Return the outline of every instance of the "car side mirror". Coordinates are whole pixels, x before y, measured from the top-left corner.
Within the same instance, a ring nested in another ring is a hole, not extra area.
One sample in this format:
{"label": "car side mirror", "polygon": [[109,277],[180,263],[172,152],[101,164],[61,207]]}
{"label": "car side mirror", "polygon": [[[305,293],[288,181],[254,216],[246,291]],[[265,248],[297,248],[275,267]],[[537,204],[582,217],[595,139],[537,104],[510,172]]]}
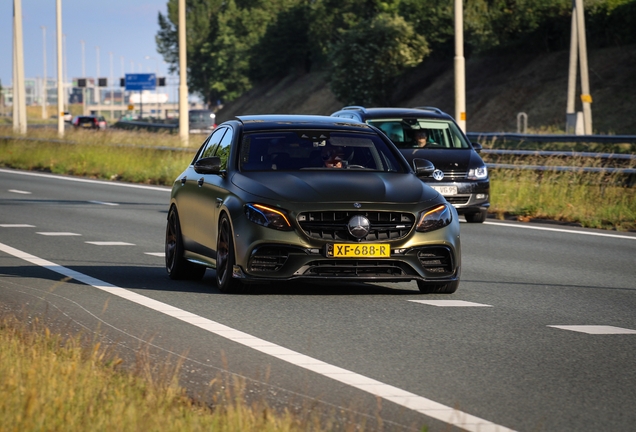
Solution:
{"label": "car side mirror", "polygon": [[472,143],[471,141],[471,144],[476,152],[479,153],[480,153],[483,147],[478,143]]}
{"label": "car side mirror", "polygon": [[221,160],[218,156],[214,156],[210,157],[201,158],[194,163],[194,170],[199,174],[219,174],[221,170]]}
{"label": "car side mirror", "polygon": [[415,172],[417,176],[430,176],[435,171],[435,167],[431,161],[424,159],[416,158],[412,161]]}

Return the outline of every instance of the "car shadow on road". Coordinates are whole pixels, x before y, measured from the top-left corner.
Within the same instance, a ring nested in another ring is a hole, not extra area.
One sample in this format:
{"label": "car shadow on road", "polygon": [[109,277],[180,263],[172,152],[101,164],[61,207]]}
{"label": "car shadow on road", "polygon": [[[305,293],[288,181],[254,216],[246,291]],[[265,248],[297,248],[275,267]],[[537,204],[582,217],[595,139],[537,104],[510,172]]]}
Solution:
{"label": "car shadow on road", "polygon": [[[188,280],[170,280],[163,266],[115,265],[64,266],[71,270],[118,287],[128,289],[156,291],[170,291],[188,293],[206,293],[218,295],[303,295],[307,296],[324,295],[330,296],[341,295],[409,295],[420,294],[414,283],[372,283],[350,282],[346,283],[338,282],[296,281],[280,282],[264,284],[246,284],[244,290],[236,294],[224,294],[219,291],[215,282],[215,271],[211,269],[207,270],[203,279],[198,281]],[[60,272],[55,271],[55,267],[49,268],[27,264],[25,265],[0,267],[0,276],[5,277],[37,278],[58,282],[63,281],[67,283],[83,284],[83,282],[64,276],[65,271],[60,267]]]}

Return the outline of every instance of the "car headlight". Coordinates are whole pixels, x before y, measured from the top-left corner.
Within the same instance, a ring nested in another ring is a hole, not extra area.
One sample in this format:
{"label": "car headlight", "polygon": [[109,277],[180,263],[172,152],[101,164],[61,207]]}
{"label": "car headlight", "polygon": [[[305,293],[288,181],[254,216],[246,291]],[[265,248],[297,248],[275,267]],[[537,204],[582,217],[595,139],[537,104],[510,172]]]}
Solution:
{"label": "car headlight", "polygon": [[416,227],[416,231],[421,232],[430,232],[444,227],[450,224],[452,220],[452,213],[448,204],[443,204],[431,209],[420,213]]}
{"label": "car headlight", "polygon": [[281,230],[291,230],[293,229],[284,210],[273,208],[259,204],[247,204],[245,207],[245,213],[247,217],[251,222],[270,228]]}
{"label": "car headlight", "polygon": [[488,170],[486,166],[485,165],[480,167],[472,169],[469,170],[467,178],[473,180],[477,180],[484,179],[488,177]]}

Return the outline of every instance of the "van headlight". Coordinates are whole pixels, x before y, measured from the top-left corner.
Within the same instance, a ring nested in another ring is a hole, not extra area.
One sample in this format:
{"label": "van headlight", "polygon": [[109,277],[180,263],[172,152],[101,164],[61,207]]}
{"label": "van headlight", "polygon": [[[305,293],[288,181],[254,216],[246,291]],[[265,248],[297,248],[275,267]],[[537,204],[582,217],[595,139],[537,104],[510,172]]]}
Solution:
{"label": "van headlight", "polygon": [[471,180],[477,180],[486,179],[488,176],[488,170],[487,168],[484,164],[483,166],[469,170],[467,178]]}
{"label": "van headlight", "polygon": [[452,212],[448,204],[443,204],[428,210],[420,213],[416,227],[416,231],[421,232],[430,232],[444,227],[450,224],[452,220]]}

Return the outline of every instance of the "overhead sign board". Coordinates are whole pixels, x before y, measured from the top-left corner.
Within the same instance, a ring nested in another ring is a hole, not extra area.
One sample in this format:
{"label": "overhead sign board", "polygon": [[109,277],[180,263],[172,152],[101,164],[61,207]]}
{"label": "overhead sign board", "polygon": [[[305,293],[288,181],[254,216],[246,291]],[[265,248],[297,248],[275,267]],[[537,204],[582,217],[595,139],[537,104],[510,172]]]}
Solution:
{"label": "overhead sign board", "polygon": [[132,91],[155,90],[157,81],[156,74],[152,73],[148,73],[144,74],[143,73],[139,74],[125,74],[125,91]]}

